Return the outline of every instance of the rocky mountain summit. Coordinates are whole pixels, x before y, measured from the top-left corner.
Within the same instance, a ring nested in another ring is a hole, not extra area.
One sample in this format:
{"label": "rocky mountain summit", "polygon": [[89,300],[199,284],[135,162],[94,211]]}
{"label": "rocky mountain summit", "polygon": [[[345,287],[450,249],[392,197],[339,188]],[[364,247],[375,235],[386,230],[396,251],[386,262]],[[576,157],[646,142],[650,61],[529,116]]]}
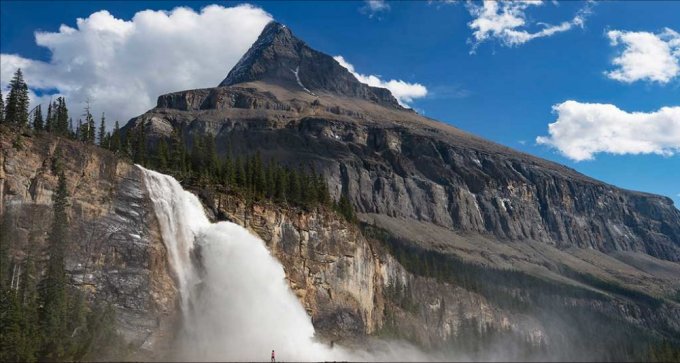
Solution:
{"label": "rocky mountain summit", "polygon": [[388,107],[401,108],[395,99],[388,90],[369,86],[359,82],[354,76],[331,57],[315,50],[299,39],[294,36],[286,26],[276,22],[270,22],[265,28],[257,40],[228,74],[218,87],[226,87],[248,82],[261,81],[281,85],[294,90],[303,91],[313,95],[324,93],[359,98],[375,102]]}
{"label": "rocky mountain summit", "polygon": [[[561,165],[518,152],[401,108],[387,90],[364,85],[329,56],[310,48],[283,25],[273,22],[266,26],[260,37],[217,88],[183,91],[160,96],[157,107],[131,121],[128,129],[147,122],[153,137],[169,137],[173,129],[185,132],[188,144],[193,135],[206,133],[216,136],[219,153],[249,154],[259,150],[264,156],[293,164],[312,164],[324,172],[335,197],[345,193],[362,215],[362,219],[380,225],[426,223],[441,227],[456,235],[475,234],[498,242],[534,241],[559,249],[592,249],[608,254],[616,252],[636,252],[671,261],[680,261],[680,212],[669,198],[625,190],[600,182]],[[438,249],[457,248],[447,236],[440,236],[445,241]]]}

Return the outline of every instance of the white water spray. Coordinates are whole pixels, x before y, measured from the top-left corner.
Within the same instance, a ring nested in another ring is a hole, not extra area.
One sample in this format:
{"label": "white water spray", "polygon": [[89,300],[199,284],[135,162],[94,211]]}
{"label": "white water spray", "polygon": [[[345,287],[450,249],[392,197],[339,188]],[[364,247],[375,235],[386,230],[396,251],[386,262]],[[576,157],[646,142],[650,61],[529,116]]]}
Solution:
{"label": "white water spray", "polygon": [[341,347],[331,348],[314,340],[314,328],[304,309],[287,285],[282,265],[269,253],[262,240],[232,222],[210,223],[197,196],[184,190],[175,178],[142,168],[146,184],[161,230],[163,241],[168,251],[171,266],[176,274],[180,291],[184,326],[180,336],[179,359],[222,361],[268,360],[271,349],[276,351],[278,361],[364,360],[402,360],[407,359],[424,360],[428,357],[402,345],[387,344],[375,353],[350,351]]}

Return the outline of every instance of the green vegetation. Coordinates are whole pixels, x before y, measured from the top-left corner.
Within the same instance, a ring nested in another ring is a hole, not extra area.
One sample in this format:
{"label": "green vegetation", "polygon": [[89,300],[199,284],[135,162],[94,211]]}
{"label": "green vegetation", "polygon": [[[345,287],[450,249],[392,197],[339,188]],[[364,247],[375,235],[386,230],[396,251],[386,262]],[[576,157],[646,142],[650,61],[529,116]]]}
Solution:
{"label": "green vegetation", "polygon": [[[368,238],[378,241],[408,271],[415,275],[431,278],[457,286],[484,296],[489,302],[507,311],[535,316],[542,322],[548,337],[547,346],[535,345],[514,332],[494,327],[485,327],[474,321],[463,322],[463,331],[453,337],[449,345],[454,351],[463,352],[475,360],[493,359],[484,353],[502,340],[507,347],[522,347],[517,356],[502,357],[505,360],[547,359],[535,354],[545,354],[552,360],[605,360],[609,361],[650,360],[671,357],[678,352],[678,339],[672,338],[675,331],[669,327],[659,329],[669,340],[654,334],[616,316],[583,304],[575,304],[568,301],[594,300],[603,306],[618,303],[604,293],[538,278],[520,271],[483,266],[463,261],[459,257],[425,249],[412,242],[395,237],[385,230],[362,223],[363,234]],[[661,306],[662,301],[637,291],[598,279],[591,275],[579,274],[572,271],[575,279],[613,295],[628,298],[640,303],[640,314],[650,314]],[[406,312],[414,313],[409,290],[393,287],[385,292],[394,307]],[[392,335],[399,331],[394,312],[387,310],[383,334]]]}
{"label": "green vegetation", "polygon": [[[0,233],[2,269],[0,283],[0,361],[65,361],[97,359],[110,359],[125,347],[113,329],[115,317],[111,308],[99,302],[89,307],[82,292],[69,284],[64,265],[64,257],[70,238],[68,234],[68,195],[65,176],[60,164],[56,163],[54,169],[58,176],[58,187],[53,196],[53,218],[49,234],[47,250],[48,260],[43,263],[39,257],[41,253],[36,242],[36,231],[31,229],[24,259],[14,260],[8,255],[13,242],[9,213],[3,213]],[[41,270],[45,271],[44,276],[39,275]]]}
{"label": "green vegetation", "polygon": [[[147,139],[146,126],[141,123],[126,134],[125,142],[130,147],[112,151],[126,154],[126,149],[131,151],[129,156],[134,162],[155,170],[172,175],[188,187],[199,187],[203,190],[214,190],[241,195],[252,201],[269,201],[302,207],[308,209],[318,206],[331,206],[331,199],[327,185],[322,174],[316,172],[313,166],[302,166],[292,167],[279,163],[272,159],[264,161],[258,151],[250,155],[234,155],[228,154],[224,157],[219,156],[216,147],[215,139],[212,135],[195,136],[190,139],[177,132],[168,139],[160,138],[153,146]],[[332,204],[339,213],[352,222],[355,218],[353,208],[346,198],[342,197],[339,201]],[[119,132],[114,132],[113,140],[117,140]]]}

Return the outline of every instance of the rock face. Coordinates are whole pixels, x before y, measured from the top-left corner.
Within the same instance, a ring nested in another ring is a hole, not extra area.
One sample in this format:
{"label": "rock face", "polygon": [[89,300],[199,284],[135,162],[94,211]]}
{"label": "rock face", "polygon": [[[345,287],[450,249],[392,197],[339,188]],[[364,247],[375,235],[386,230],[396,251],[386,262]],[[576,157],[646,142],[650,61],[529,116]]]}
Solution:
{"label": "rock face", "polygon": [[[367,239],[358,227],[332,212],[324,209],[305,211],[265,203],[249,204],[238,196],[219,194],[203,195],[203,202],[216,219],[225,219],[246,227],[264,240],[270,250],[284,266],[289,284],[308,312],[321,339],[349,342],[371,335],[383,335],[388,327],[406,332],[404,337],[428,348],[439,347],[454,336],[465,318],[476,318],[480,323],[504,327],[511,327],[528,336],[534,334],[539,341],[545,334],[540,322],[525,315],[509,313],[496,306],[483,296],[454,285],[439,282],[434,279],[416,276],[403,268],[378,241]],[[401,317],[397,321],[385,320],[388,314],[394,320],[395,313]],[[407,299],[411,303],[406,310],[402,305]]]}
{"label": "rock face", "polygon": [[[15,144],[16,135],[6,134],[4,128],[0,137],[0,183],[3,187],[0,194],[0,200],[4,203],[3,218],[10,219],[8,235],[13,236],[11,249],[14,261],[19,266],[31,235],[44,252],[52,215],[52,195],[57,186],[57,176],[52,172],[56,150],[60,151],[69,193],[69,238],[65,263],[70,283],[85,292],[88,300],[111,303],[116,312],[119,332],[137,353],[134,357],[146,359],[156,357],[167,348],[172,341],[177,320],[177,291],[166,261],[166,251],[161,239],[153,210],[146,193],[141,172],[134,166],[118,160],[110,153],[98,148],[67,140],[50,137],[22,137],[21,146]],[[49,256],[41,256],[42,261]]]}
{"label": "rock face", "polygon": [[[563,166],[506,148],[421,116],[368,93],[379,90],[360,83],[331,57],[310,49],[283,25],[272,22],[218,88],[186,91],[160,96],[156,108],[131,121],[128,129],[144,121],[156,137],[169,136],[173,129],[181,129],[190,141],[191,135],[208,133],[216,136],[220,153],[247,154],[259,150],[262,154],[294,165],[300,162],[311,163],[324,172],[336,196],[346,193],[360,212],[426,222],[464,233],[491,235],[501,241],[532,240],[560,248],[591,248],[602,252],[633,251],[672,261],[680,261],[680,212],[669,198],[620,189],[587,177]],[[297,77],[303,81],[303,89],[296,83]],[[297,75],[289,70],[299,68]]]}

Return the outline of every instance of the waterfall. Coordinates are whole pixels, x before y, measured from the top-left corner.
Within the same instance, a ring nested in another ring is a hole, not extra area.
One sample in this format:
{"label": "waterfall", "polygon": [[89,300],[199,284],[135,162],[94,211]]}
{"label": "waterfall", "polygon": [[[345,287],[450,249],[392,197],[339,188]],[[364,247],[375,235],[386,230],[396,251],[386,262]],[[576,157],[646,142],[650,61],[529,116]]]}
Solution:
{"label": "waterfall", "polygon": [[141,167],[160,227],[163,241],[168,251],[170,265],[176,275],[180,294],[183,324],[178,343],[178,359],[197,361],[261,361],[269,359],[271,350],[276,350],[277,361],[372,360],[423,360],[429,358],[401,344],[385,343],[375,352],[353,351],[337,346],[333,348],[314,340],[314,328],[308,315],[286,282],[283,267],[268,251],[263,241],[240,226],[230,222],[210,223],[197,196],[184,190],[174,178]]}
{"label": "waterfall", "polygon": [[281,265],[269,252],[262,241],[242,227],[230,222],[211,223],[205,214],[202,205],[196,196],[184,190],[174,178],[149,170],[143,169],[146,184],[160,227],[164,243],[168,251],[169,261],[176,276],[181,297],[181,303],[184,325],[180,338],[182,357],[194,360],[267,360],[272,349],[276,351],[280,360],[320,360],[332,358],[331,349],[324,345],[314,341],[314,329],[304,309],[287,285],[284,271]]}

